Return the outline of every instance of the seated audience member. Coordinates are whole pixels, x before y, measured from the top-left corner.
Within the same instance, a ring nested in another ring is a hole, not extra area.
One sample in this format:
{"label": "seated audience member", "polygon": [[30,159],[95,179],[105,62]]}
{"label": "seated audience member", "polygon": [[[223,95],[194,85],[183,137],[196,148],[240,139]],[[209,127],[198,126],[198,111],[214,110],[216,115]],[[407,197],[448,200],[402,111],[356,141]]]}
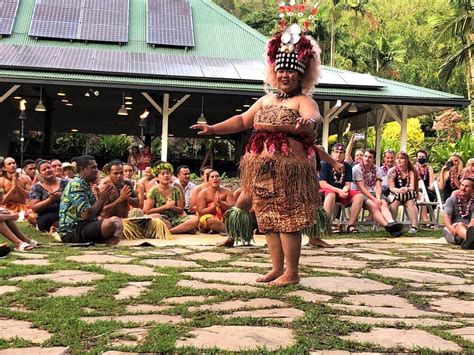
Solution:
{"label": "seated audience member", "polygon": [[140,156],[138,163],[138,170],[142,171],[148,166],[152,163],[153,157],[151,150],[152,149],[148,146],[145,146],[143,151]]}
{"label": "seated audience member", "polygon": [[29,196],[31,205],[33,210],[37,215],[37,226],[40,231],[53,232],[52,227],[56,228],[59,220],[59,205],[62,193],[68,183],[68,179],[62,179],[55,176],[55,173],[49,161],[42,160],[37,163],[37,167],[40,174],[40,181],[34,184],[31,192]]}
{"label": "seated audience member", "polygon": [[22,169],[24,174],[30,177],[32,184],[36,183],[37,181],[36,169],[35,165],[35,161],[31,159],[28,159],[23,162],[23,164]]}
{"label": "seated audience member", "polygon": [[140,203],[141,206],[144,206],[144,203],[147,197],[148,192],[156,185],[157,181],[152,172],[152,168],[151,166],[147,166],[143,172],[144,173],[144,177],[140,179],[137,183],[135,188],[137,192],[137,193]]}
{"label": "seated audience member", "polygon": [[76,168],[70,163],[66,162],[62,164],[63,176],[66,180],[72,180],[74,177],[76,173]]}
{"label": "seated audience member", "polygon": [[194,233],[196,229],[199,221],[197,216],[188,216],[184,211],[184,198],[178,188],[171,185],[171,177],[173,173],[173,169],[172,165],[166,162],[161,162],[153,167],[153,174],[157,176],[158,184],[148,192],[144,207],[144,212],[148,214],[160,214],[170,230],[172,234]]}
{"label": "seated audience member", "polygon": [[13,213],[5,208],[0,206],[0,234],[2,235],[10,241],[15,245],[15,250],[20,252],[29,251],[33,250],[37,245],[38,247],[38,242],[25,236],[18,227],[15,222],[19,217],[17,213]]}
{"label": "seated audience member", "polygon": [[77,156],[75,156],[70,159],[70,163],[76,168],[76,173],[77,171],[77,160],[80,158]]}
{"label": "seated audience member", "polygon": [[444,206],[444,217],[445,229],[444,238],[450,243],[460,245],[466,249],[474,249],[474,178],[469,177],[462,180],[461,182],[460,189],[447,199]]}
{"label": "seated audience member", "polygon": [[380,169],[375,166],[374,162],[376,154],[375,150],[371,149],[367,149],[364,154],[363,163],[354,165],[353,170],[353,186],[354,190],[360,191],[363,195],[365,207],[370,211],[375,221],[383,226],[392,236],[397,237],[402,235],[402,230],[403,224],[395,222],[392,216],[387,202],[385,198],[382,194],[382,175]]}
{"label": "seated audience member", "polygon": [[120,160],[114,160],[107,164],[107,177],[100,182],[98,186],[99,190],[105,191],[110,185],[112,188],[112,192],[108,199],[104,203],[101,213],[102,218],[116,217],[125,218],[128,216],[129,206],[133,208],[137,208],[140,206],[138,197],[133,189],[131,182],[128,180],[124,179],[123,164]]}
{"label": "seated audience member", "polygon": [[344,146],[340,143],[336,143],[332,149],[331,155],[336,162],[340,163],[344,163],[344,173],[340,173],[338,172],[326,162],[321,162],[320,181],[320,192],[324,194],[324,208],[328,213],[332,219],[336,202],[341,203],[344,207],[351,206],[350,212],[350,216],[348,221],[347,232],[352,233],[359,233],[355,226],[357,218],[362,208],[363,198],[359,191],[351,190],[352,176],[352,167],[346,162],[344,162]]}
{"label": "seated audience member", "polygon": [[51,160],[51,165],[55,174],[56,177],[61,178],[63,177],[63,169],[62,162],[58,159],[55,159]]}
{"label": "seated audience member", "polygon": [[444,166],[443,166],[439,175],[439,187],[443,192],[443,201],[445,201],[452,195],[453,191],[459,189],[460,185],[461,176],[463,169],[463,163],[461,158],[458,154],[454,153],[448,158],[448,160]]}
{"label": "seated audience member", "polygon": [[470,158],[467,162],[465,167],[462,173],[461,180],[465,178],[472,177],[474,177],[474,158]]}
{"label": "seated audience member", "polygon": [[60,216],[58,232],[63,242],[68,243],[83,243],[88,242],[109,243],[116,242],[122,231],[122,220],[118,217],[111,217],[98,220],[101,210],[114,192],[112,184],[110,184],[102,191],[96,188],[97,199],[94,194],[91,184],[97,181],[98,173],[98,169],[95,159],[91,156],[87,156],[78,157],[77,162],[78,174],[69,182],[62,194],[60,205]]}
{"label": "seated audience member", "polygon": [[417,197],[418,189],[418,175],[411,162],[407,153],[403,152],[399,152],[396,157],[395,166],[388,171],[388,182],[391,193],[389,197],[390,205],[390,210],[394,219],[397,219],[398,210],[399,206],[404,205],[407,210],[411,225],[408,231],[409,234],[415,234],[418,230],[418,210],[415,202]]}
{"label": "seated audience member", "polygon": [[124,179],[130,181],[133,187],[133,190],[135,190],[136,186],[136,182],[133,178],[134,175],[136,171],[134,166],[128,163],[124,163],[123,165]]}
{"label": "seated audience member", "polygon": [[[436,194],[434,190],[434,186],[435,176],[433,168],[427,163],[428,159],[428,155],[426,151],[421,149],[416,152],[416,162],[415,167],[419,180],[422,180],[425,185],[429,200],[425,202],[436,202],[437,200]],[[427,206],[421,206],[421,220],[427,220]],[[422,194],[419,194],[420,199]]]}
{"label": "seated audience member", "polygon": [[[225,212],[234,206],[236,201],[231,190],[225,187],[220,186],[220,174],[216,171],[211,171],[208,178],[208,183],[209,187],[200,192],[197,198],[197,209],[199,217],[199,229],[201,232],[208,233],[212,231],[219,233],[225,233],[226,230],[224,222],[224,216]],[[217,246],[233,246],[234,240],[229,236],[225,241],[218,243]]]}
{"label": "seated audience member", "polygon": [[27,220],[33,223],[35,218],[34,213],[30,213],[30,208],[27,204],[29,195],[31,191],[32,185],[31,179],[26,175],[19,175],[16,171],[16,163],[14,159],[9,157],[4,160],[3,171],[3,175],[0,179],[0,189],[3,189],[4,193],[3,198],[3,205],[9,210],[15,213],[19,213],[23,211]]}
{"label": "seated audience member", "polygon": [[381,167],[382,179],[382,194],[385,196],[389,196],[390,192],[390,190],[388,184],[388,171],[395,166],[395,153],[393,150],[389,149],[383,152],[383,163]]}
{"label": "seated audience member", "polygon": [[190,213],[196,213],[197,211],[197,197],[200,192],[208,187],[209,187],[207,182],[208,174],[213,170],[210,166],[205,166],[200,169],[200,176],[203,182],[203,183],[197,186],[196,187],[193,191],[190,198]]}
{"label": "seated audience member", "polygon": [[189,167],[185,165],[182,165],[177,168],[176,175],[178,180],[172,185],[174,186],[181,187],[185,200],[185,204],[184,208],[185,212],[189,214],[190,203],[191,195],[196,186],[193,182],[190,181],[190,177],[191,175]]}
{"label": "seated audience member", "polygon": [[107,177],[103,179],[99,185],[99,190],[105,190],[109,185],[113,185],[113,191],[111,195],[105,203],[101,213],[102,218],[109,218],[114,216],[122,218],[123,226],[123,231],[121,237],[127,239],[139,239],[143,238],[162,239],[171,239],[171,236],[164,222],[159,219],[148,217],[139,209],[140,203],[135,191],[133,190],[131,182],[124,178],[123,167],[123,163],[117,159],[107,164]]}
{"label": "seated audience member", "polygon": [[[132,147],[127,159],[127,163],[131,164],[136,167],[138,167],[138,165],[141,160],[141,153],[139,148],[140,147],[136,145],[132,146]],[[146,167],[145,165],[144,168]]]}

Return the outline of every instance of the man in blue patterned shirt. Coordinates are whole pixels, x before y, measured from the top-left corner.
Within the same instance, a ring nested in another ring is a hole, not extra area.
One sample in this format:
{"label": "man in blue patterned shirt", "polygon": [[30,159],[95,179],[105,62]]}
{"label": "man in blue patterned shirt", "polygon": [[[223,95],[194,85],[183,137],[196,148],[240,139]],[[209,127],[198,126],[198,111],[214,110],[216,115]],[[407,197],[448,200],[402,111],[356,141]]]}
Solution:
{"label": "man in blue patterned shirt", "polygon": [[82,243],[89,242],[108,243],[112,242],[121,234],[123,226],[120,218],[114,217],[98,220],[98,218],[105,203],[111,196],[113,192],[113,187],[111,184],[101,191],[96,189],[97,199],[93,192],[91,184],[97,180],[98,174],[97,164],[94,158],[86,155],[78,158],[77,163],[78,175],[71,180],[63,191],[61,198],[59,216],[60,216],[58,233],[59,233],[63,242],[70,243]]}

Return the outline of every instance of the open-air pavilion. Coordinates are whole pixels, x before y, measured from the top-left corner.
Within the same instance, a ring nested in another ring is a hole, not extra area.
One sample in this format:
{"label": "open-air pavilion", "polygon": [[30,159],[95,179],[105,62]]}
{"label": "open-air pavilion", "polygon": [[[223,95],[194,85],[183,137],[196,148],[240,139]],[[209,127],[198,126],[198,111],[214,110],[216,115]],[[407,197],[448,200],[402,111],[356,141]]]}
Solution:
{"label": "open-air pavilion", "polygon": [[[189,0],[188,28],[181,23],[182,13],[152,13],[153,7],[144,0],[127,1],[127,37],[107,43],[102,37],[85,39],[79,35],[72,40],[63,34],[47,34],[51,29],[50,19],[37,24],[42,18],[35,0],[24,0],[19,3],[11,34],[0,38],[0,116],[3,120],[0,135],[0,153],[8,154],[9,134],[20,127],[18,101],[13,97],[22,97],[28,100],[26,130],[44,133],[44,146],[41,155],[47,157],[51,152],[51,137],[54,132],[78,131],[84,133],[141,135],[140,115],[146,107],[151,111],[144,133],[161,136],[161,160],[168,160],[168,137],[196,137],[196,133],[188,129],[203,112],[209,124],[218,122],[245,109],[263,94],[263,54],[266,38],[208,0]],[[449,108],[466,106],[469,102],[464,97],[357,73],[325,67],[314,97],[320,106],[323,117],[322,144],[327,148],[329,135],[342,131],[345,124],[351,122],[353,129],[363,130],[368,126],[375,126],[377,149],[381,144],[381,133],[384,122],[396,121],[400,124],[402,149],[406,149],[407,119]],[[154,17],[165,16],[172,29],[158,29],[168,34],[157,41],[151,37]],[[240,157],[248,132],[231,136],[236,142],[236,159]],[[127,116],[116,115],[128,96],[133,97],[133,105]],[[107,1],[93,11],[106,17]],[[40,99],[47,110],[39,113],[34,109]],[[188,37],[179,37],[183,30]],[[80,25],[83,34],[86,23]],[[380,149],[376,158],[380,161]],[[150,44],[154,41],[162,44]]]}

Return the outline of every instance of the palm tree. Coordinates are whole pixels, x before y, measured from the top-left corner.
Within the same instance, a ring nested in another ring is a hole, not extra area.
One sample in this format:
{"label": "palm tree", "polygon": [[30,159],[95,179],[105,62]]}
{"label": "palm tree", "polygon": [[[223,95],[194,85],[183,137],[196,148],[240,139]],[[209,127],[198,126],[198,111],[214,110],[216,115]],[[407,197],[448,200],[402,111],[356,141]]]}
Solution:
{"label": "palm tree", "polygon": [[[448,17],[442,20],[436,25],[435,29],[440,31],[440,38],[449,43],[455,41],[459,41],[461,47],[454,53],[450,55],[440,67],[440,77],[446,82],[452,74],[453,70],[464,65],[466,74],[466,85],[468,98],[471,102],[473,87],[472,51],[474,48],[474,30],[473,5],[471,0],[449,0],[452,10]],[[474,128],[472,114],[472,102],[468,107],[469,120],[472,134],[474,134]]]}

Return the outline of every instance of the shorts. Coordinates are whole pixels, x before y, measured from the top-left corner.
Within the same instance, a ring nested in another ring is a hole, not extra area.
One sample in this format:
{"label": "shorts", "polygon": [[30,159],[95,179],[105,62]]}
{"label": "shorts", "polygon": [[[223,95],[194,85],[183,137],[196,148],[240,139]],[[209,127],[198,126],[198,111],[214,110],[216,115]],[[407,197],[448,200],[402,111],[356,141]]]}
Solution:
{"label": "shorts", "polygon": [[59,212],[50,212],[44,214],[38,215],[37,220],[37,226],[40,231],[49,232],[53,224],[59,221]]}
{"label": "shorts", "polygon": [[[446,227],[443,230],[443,236],[448,243],[457,245],[461,245],[463,239],[455,235],[454,236],[448,231]],[[456,225],[461,224],[465,224],[462,222],[457,222],[452,224],[453,227],[456,227]]]}
{"label": "shorts", "polygon": [[360,193],[359,191],[351,189],[349,190],[349,194],[347,198],[342,198],[335,192],[333,190],[321,188],[319,191],[321,192],[319,193],[324,193],[325,197],[328,193],[335,193],[336,197],[336,202],[340,203],[346,207],[350,205],[351,203],[352,198]]}
{"label": "shorts", "polygon": [[[365,206],[365,202],[370,199],[366,196],[367,195],[361,193],[363,197],[363,203]],[[381,197],[381,201],[385,200],[388,204],[387,198],[386,196],[382,194]],[[375,192],[371,192],[371,193],[375,198]]]}
{"label": "shorts", "polygon": [[67,243],[78,243],[95,242],[99,242],[99,243],[103,241],[103,237],[101,233],[101,227],[102,221],[80,221],[72,232],[66,234],[61,237],[62,242]]}
{"label": "shorts", "polygon": [[198,230],[201,232],[206,233],[210,231],[210,227],[209,229],[207,225],[207,220],[210,218],[216,218],[222,221],[223,222],[218,216],[211,214],[206,214],[199,217],[199,219]]}

